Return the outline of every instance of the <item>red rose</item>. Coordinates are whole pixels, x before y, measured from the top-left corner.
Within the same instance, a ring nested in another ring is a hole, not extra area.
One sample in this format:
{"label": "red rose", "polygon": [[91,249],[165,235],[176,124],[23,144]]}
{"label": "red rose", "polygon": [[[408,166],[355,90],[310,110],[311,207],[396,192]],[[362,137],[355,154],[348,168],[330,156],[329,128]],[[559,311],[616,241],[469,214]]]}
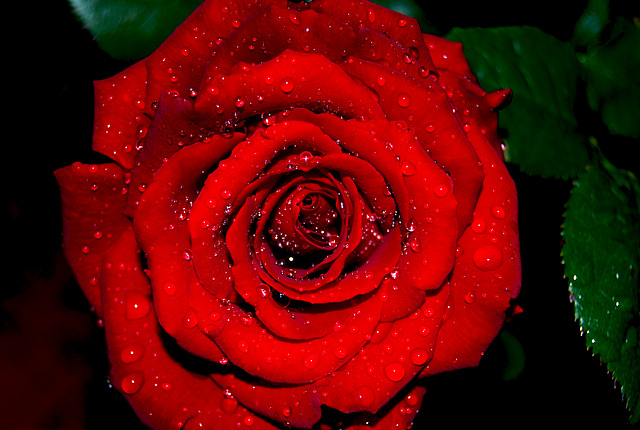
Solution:
{"label": "red rose", "polygon": [[477,85],[458,44],[422,33],[415,20],[364,1],[315,0],[309,3],[248,0],[205,1],[154,54],[110,79],[96,82],[94,149],[113,160],[101,165],[76,164],[55,172],[62,191],[65,251],[79,282],[105,328],[112,370],[111,383],[125,395],[142,420],[154,428],[277,428],[280,423],[303,429],[338,418],[344,427],[408,425],[419,408],[423,390],[414,384],[420,377],[476,364],[504,321],[504,312],[521,287],[515,187],[503,163],[495,110],[508,100],[510,90],[487,94]]}

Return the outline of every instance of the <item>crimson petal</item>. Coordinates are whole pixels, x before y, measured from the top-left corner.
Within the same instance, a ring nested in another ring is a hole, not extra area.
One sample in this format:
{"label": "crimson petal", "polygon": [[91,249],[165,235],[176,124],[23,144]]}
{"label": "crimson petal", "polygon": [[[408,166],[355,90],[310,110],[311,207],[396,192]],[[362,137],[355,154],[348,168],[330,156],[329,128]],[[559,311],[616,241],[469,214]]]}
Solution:
{"label": "crimson petal", "polygon": [[516,189],[504,164],[489,142],[476,126],[468,134],[486,169],[486,176],[474,215],[475,220],[459,239],[460,252],[453,271],[451,282],[450,310],[438,336],[438,344],[433,359],[425,369],[422,376],[463,367],[476,366],[488,345],[495,337],[502,326],[506,310],[510,305],[510,300],[518,295],[520,288],[521,270],[519,252]]}
{"label": "crimson petal", "polygon": [[124,214],[128,191],[126,173],[116,164],[90,165],[75,163],[73,165],[57,170],[55,175],[61,190],[64,237],[64,252],[78,282],[98,316],[102,317],[101,285],[102,267],[101,263],[104,255],[126,230],[131,229],[131,222]]}
{"label": "crimson petal", "polygon": [[144,423],[157,429],[190,428],[233,428],[239,425],[251,424],[253,429],[276,430],[275,426],[241,407],[236,408],[232,411],[225,407],[223,391],[207,376],[186,370],[169,354],[160,335],[151,300],[151,288],[142,268],[138,247],[132,232],[128,230],[105,254],[103,265],[103,294],[105,321],[105,332],[110,355],[111,373],[110,382],[125,395],[139,417]]}

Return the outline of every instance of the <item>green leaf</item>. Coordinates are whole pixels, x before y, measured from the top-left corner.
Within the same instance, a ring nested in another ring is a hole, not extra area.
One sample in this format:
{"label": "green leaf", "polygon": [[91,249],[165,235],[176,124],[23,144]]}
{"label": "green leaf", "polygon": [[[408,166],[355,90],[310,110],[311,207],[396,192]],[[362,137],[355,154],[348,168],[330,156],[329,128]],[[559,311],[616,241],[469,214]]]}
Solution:
{"label": "green leaf", "polygon": [[435,33],[436,29],[429,22],[422,7],[413,0],[371,0],[375,3],[386,8],[416,19],[424,33]]}
{"label": "green leaf", "polygon": [[506,158],[528,173],[548,177],[567,178],[574,177],[588,162],[586,139],[576,131],[577,121],[573,113],[579,72],[578,63],[571,44],[562,42],[534,27],[502,27],[489,29],[478,28],[454,29],[446,38],[462,42],[465,54],[482,87],[487,91],[509,88],[513,89],[513,100],[510,106],[500,112],[499,125],[509,133],[503,139],[507,145]]}
{"label": "green leaf", "polygon": [[600,162],[592,165],[574,181],[574,186],[567,204],[563,226],[564,243],[562,253],[571,296],[574,303],[576,318],[586,339],[587,347],[605,363],[615,379],[621,384],[621,389],[631,413],[631,422],[640,422],[640,326],[639,282],[640,254],[640,184],[632,173],[617,169],[602,157]]}
{"label": "green leaf", "polygon": [[69,0],[75,13],[96,39],[100,47],[113,57],[120,60],[131,61],[139,60],[153,52],[173,31],[180,24],[195,10],[203,0]]}
{"label": "green leaf", "polygon": [[594,44],[589,46],[586,54],[579,54],[578,58],[582,67],[584,78],[587,84],[587,96],[590,107],[595,111],[601,111],[602,118],[611,133],[636,138],[640,138],[640,27],[629,21],[620,19],[615,23],[612,39],[603,44]]}
{"label": "green leaf", "polygon": [[574,33],[572,42],[577,46],[585,46],[597,42],[602,32],[609,21],[609,0],[590,0],[585,10],[579,19],[574,29]]}

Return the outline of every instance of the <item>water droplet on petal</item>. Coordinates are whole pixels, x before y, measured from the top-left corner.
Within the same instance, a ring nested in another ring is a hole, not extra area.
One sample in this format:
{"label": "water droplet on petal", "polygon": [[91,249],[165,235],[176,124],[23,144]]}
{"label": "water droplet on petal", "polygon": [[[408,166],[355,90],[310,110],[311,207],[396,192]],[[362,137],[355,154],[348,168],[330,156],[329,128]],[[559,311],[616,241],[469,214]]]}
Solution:
{"label": "water droplet on petal", "polygon": [[411,176],[416,174],[417,170],[414,164],[406,159],[402,165],[401,170],[402,174],[406,176]]}
{"label": "water droplet on petal", "polygon": [[498,219],[503,219],[507,216],[506,215],[504,208],[501,206],[496,206],[498,205],[491,207],[491,212],[494,217]]}
{"label": "water droplet on petal", "polygon": [[432,133],[435,129],[435,124],[431,123],[429,123],[425,126],[425,130],[429,133]]}
{"label": "water droplet on petal", "polygon": [[334,349],[334,354],[338,359],[342,359],[346,357],[347,354],[344,348],[339,346]]}
{"label": "water droplet on petal", "polygon": [[370,406],[374,403],[375,399],[375,393],[373,389],[367,386],[361,386],[355,390],[354,394],[359,403],[366,407]]}
{"label": "water droplet on petal", "polygon": [[232,396],[225,396],[220,402],[220,407],[226,414],[231,415],[237,410],[238,405],[238,401]]}
{"label": "water droplet on petal", "polygon": [[190,329],[196,327],[198,323],[198,316],[195,310],[194,309],[190,309],[186,312],[185,316],[184,321],[186,327]]}
{"label": "water droplet on petal", "polygon": [[476,233],[480,234],[485,232],[486,228],[486,223],[484,219],[476,218],[478,219],[474,219],[471,225],[471,229]]}
{"label": "water droplet on petal", "polygon": [[408,107],[411,103],[411,99],[409,95],[404,93],[402,93],[397,96],[397,102],[399,106],[404,108]]}
{"label": "water droplet on petal", "polygon": [[394,382],[399,382],[404,378],[405,374],[405,370],[401,363],[395,362],[391,362],[385,366],[384,373],[386,377],[390,380]]}
{"label": "water droplet on petal", "polygon": [[172,296],[176,294],[176,288],[174,283],[170,281],[166,281],[163,285],[163,291],[168,295]]}
{"label": "water droplet on petal", "polygon": [[367,15],[368,19],[370,23],[374,23],[376,19],[376,16],[375,11],[371,10],[368,10]]}
{"label": "water droplet on petal", "polygon": [[294,86],[293,79],[289,77],[286,77],[281,80],[280,85],[281,90],[286,93],[290,93],[293,90]]}
{"label": "water droplet on petal", "polygon": [[121,386],[122,390],[125,394],[132,395],[138,392],[142,387],[144,383],[144,378],[142,374],[138,372],[132,372],[124,377],[121,382]]}
{"label": "water droplet on petal", "polygon": [[291,22],[295,25],[300,25],[301,23],[300,17],[292,12],[290,13],[289,14],[289,18]]}
{"label": "water droplet on petal", "polygon": [[421,251],[421,243],[419,238],[417,237],[415,237],[411,239],[409,244],[412,251],[417,253]]}
{"label": "water droplet on petal", "polygon": [[434,193],[436,196],[441,198],[446,196],[448,193],[448,187],[445,185],[439,185],[434,188]]}
{"label": "water droplet on petal", "polygon": [[226,200],[230,199],[232,194],[230,190],[225,188],[220,191],[220,197]]}
{"label": "water droplet on petal", "polygon": [[140,345],[136,344],[132,344],[122,350],[120,354],[120,358],[123,363],[128,364],[132,363],[138,360],[143,356],[144,352],[144,348]]}
{"label": "water droplet on petal", "polygon": [[502,265],[503,261],[502,253],[499,248],[494,245],[484,245],[476,250],[473,256],[473,262],[475,266],[484,271],[493,270],[498,268]]}
{"label": "water droplet on petal", "polygon": [[313,369],[317,367],[319,363],[319,356],[317,353],[313,353],[306,356],[303,360],[303,366],[309,370]]}
{"label": "water droplet on petal", "polygon": [[131,292],[127,294],[126,303],[125,313],[125,317],[130,320],[134,320],[144,318],[149,312],[151,307],[151,303],[149,298],[142,294],[135,292]]}
{"label": "water droplet on petal", "polygon": [[249,346],[247,342],[243,340],[239,340],[237,344],[238,349],[242,352],[244,353],[248,353],[249,350]]}
{"label": "water droplet on petal", "polygon": [[465,294],[464,299],[467,304],[471,304],[475,302],[476,298],[475,291],[471,290]]}
{"label": "water droplet on petal", "polygon": [[422,365],[426,363],[429,357],[429,352],[421,348],[416,348],[411,351],[410,356],[410,360],[414,365],[418,366]]}

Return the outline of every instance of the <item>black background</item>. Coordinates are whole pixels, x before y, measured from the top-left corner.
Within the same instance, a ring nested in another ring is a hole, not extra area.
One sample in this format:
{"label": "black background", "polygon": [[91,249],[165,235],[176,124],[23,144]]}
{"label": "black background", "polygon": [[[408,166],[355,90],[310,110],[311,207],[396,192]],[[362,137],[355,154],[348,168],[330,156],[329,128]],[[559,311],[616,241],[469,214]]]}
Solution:
{"label": "black background", "polygon": [[[4,215],[5,281],[0,286],[0,331],[0,429],[142,429],[123,397],[107,384],[108,364],[102,329],[98,325],[61,255],[61,224],[58,191],[52,172],[75,161],[101,161],[90,149],[93,115],[93,80],[108,78],[128,65],[109,58],[75,19],[65,0],[52,0],[34,4],[28,1],[14,17],[19,24],[6,39],[4,74],[5,103],[4,126]],[[513,381],[501,379],[506,357],[503,343],[496,341],[486,353],[480,367],[436,376],[426,380],[427,396],[413,429],[479,427],[509,428],[524,425],[551,425],[590,428],[600,424],[609,429],[625,427],[627,416],[620,391],[600,361],[587,350],[570,302],[560,258],[562,210],[571,186],[565,181],[526,176],[510,165],[519,192],[523,285],[518,304],[525,310],[506,325],[506,330],[518,339],[525,353],[524,371]],[[584,4],[559,9],[561,3],[544,0],[533,2],[454,3],[444,1],[426,8],[427,16],[443,34],[452,26],[535,25],[563,40],[567,40]],[[624,167],[625,158],[613,150],[609,156]]]}

